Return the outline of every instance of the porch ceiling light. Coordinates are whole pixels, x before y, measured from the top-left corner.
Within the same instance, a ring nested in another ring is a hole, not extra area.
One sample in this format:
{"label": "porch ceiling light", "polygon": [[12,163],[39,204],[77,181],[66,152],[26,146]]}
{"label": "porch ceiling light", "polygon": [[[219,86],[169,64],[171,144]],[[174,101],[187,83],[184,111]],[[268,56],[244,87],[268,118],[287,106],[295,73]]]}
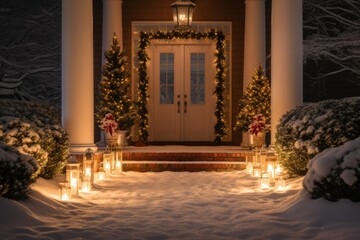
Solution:
{"label": "porch ceiling light", "polygon": [[176,28],[179,29],[190,29],[192,21],[194,11],[195,11],[196,4],[192,2],[189,0],[178,0],[170,5],[173,10],[173,20]]}

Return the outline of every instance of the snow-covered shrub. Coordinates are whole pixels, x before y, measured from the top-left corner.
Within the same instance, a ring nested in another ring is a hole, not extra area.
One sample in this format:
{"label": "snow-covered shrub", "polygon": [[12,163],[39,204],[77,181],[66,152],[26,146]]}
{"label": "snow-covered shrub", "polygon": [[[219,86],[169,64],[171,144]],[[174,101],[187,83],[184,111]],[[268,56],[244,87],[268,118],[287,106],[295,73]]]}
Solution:
{"label": "snow-covered shrub", "polygon": [[29,123],[21,121],[19,118],[9,117],[0,117],[0,129],[2,129],[2,133],[0,137],[0,141],[1,141],[11,146],[16,148],[19,152],[23,154],[27,154],[35,158],[39,167],[37,172],[32,176],[37,177],[42,169],[45,167],[48,161],[48,154],[41,146],[42,137],[34,130]]}
{"label": "snow-covered shrub", "polygon": [[21,153],[14,148],[5,144],[5,143],[0,142],[0,196],[8,198],[18,200],[26,199],[29,186],[34,180],[33,174],[37,171],[38,167],[35,159],[29,155],[25,155]]}
{"label": "snow-covered shrub", "polygon": [[[20,101],[0,100],[0,117],[9,116],[20,118],[20,121],[31,125],[31,129],[40,137],[39,145],[41,146],[41,150],[46,152],[48,160],[45,165],[40,164],[41,166],[39,171],[41,176],[45,178],[51,178],[61,171],[64,167],[69,154],[69,147],[68,136],[64,128],[61,127],[61,114],[58,108],[41,103],[33,102]],[[11,142],[6,142],[11,146]]]}
{"label": "snow-covered shrub", "polygon": [[48,162],[42,170],[40,174],[43,178],[50,179],[56,175],[61,172],[61,171],[65,166],[67,160],[69,156],[69,143],[67,134],[64,128],[59,125],[44,125],[38,120],[35,125],[39,128],[38,132],[42,139],[41,145],[48,154]]}
{"label": "snow-covered shrub", "polygon": [[283,115],[277,128],[276,139],[276,149],[279,154],[280,160],[291,176],[300,175],[305,175],[307,171],[307,164],[309,160],[319,153],[328,148],[336,147],[341,145],[360,136],[360,97],[349,98],[337,100],[328,100],[316,103],[307,104],[296,108]]}
{"label": "snow-covered shrub", "polygon": [[303,183],[305,189],[310,193],[312,198],[317,198],[324,197],[324,198],[332,201],[336,201],[342,198],[347,198],[356,201],[360,201],[360,137],[348,142],[341,146],[335,148],[327,149],[317,155],[309,161],[308,166],[309,170],[305,176]]}

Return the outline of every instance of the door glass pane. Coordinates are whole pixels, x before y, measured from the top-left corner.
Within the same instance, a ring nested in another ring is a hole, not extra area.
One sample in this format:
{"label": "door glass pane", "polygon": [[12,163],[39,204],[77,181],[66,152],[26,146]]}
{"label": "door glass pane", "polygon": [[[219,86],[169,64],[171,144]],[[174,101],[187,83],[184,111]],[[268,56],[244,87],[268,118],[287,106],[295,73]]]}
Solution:
{"label": "door glass pane", "polygon": [[174,53],[160,53],[160,104],[173,104],[174,102]]}
{"label": "door glass pane", "polygon": [[191,53],[191,65],[190,69],[191,73],[191,104],[204,104],[205,102],[205,54],[203,53]]}

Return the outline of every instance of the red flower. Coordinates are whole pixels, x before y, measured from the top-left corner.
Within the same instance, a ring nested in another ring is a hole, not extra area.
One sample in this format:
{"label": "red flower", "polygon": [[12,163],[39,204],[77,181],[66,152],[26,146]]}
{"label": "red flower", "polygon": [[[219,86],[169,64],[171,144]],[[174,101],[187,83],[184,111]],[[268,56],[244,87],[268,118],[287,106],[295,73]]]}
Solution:
{"label": "red flower", "polygon": [[106,133],[110,133],[111,136],[115,131],[117,129],[118,125],[115,121],[114,116],[110,113],[109,113],[105,115],[105,116],[101,121],[100,129],[101,128]]}
{"label": "red flower", "polygon": [[263,115],[261,114],[259,114],[253,117],[253,121],[249,126],[249,132],[257,137],[258,133],[263,132],[267,130],[267,127],[265,123],[265,119]]}

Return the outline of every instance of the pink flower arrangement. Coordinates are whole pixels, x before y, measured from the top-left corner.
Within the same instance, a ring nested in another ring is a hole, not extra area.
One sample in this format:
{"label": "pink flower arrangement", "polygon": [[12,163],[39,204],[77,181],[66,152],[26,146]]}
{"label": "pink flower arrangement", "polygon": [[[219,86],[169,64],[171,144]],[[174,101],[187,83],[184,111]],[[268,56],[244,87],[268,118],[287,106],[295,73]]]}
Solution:
{"label": "pink flower arrangement", "polygon": [[254,135],[256,136],[261,132],[267,131],[268,127],[265,123],[265,117],[261,114],[259,114],[253,117],[253,121],[249,126],[249,132]]}
{"label": "pink flower arrangement", "polygon": [[110,133],[111,136],[115,131],[117,129],[118,125],[115,121],[114,116],[110,113],[109,113],[105,115],[105,116],[101,121],[100,129],[101,128],[106,133]]}

